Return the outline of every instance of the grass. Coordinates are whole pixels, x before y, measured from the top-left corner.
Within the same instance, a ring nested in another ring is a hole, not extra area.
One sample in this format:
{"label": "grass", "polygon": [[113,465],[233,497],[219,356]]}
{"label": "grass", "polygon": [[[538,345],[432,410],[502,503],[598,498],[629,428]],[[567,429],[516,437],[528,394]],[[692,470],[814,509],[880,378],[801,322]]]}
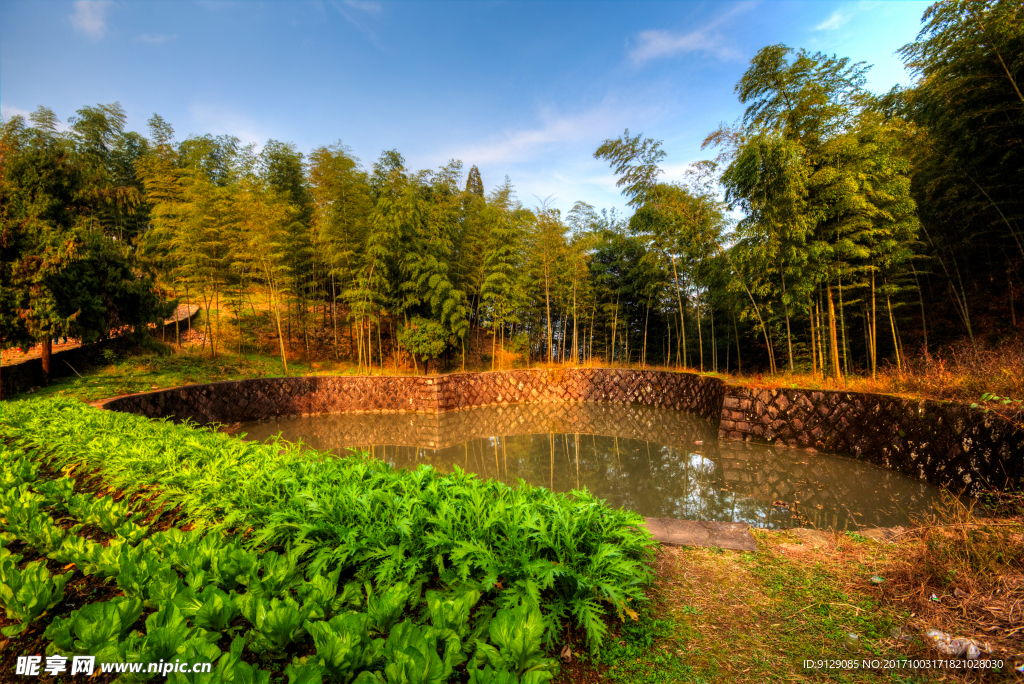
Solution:
{"label": "grass", "polygon": [[[83,370],[82,374],[54,380],[48,387],[37,388],[32,393],[21,393],[16,399],[67,397],[91,402],[110,397],[194,384],[253,378],[285,376],[280,358],[269,356],[253,356],[240,362],[234,357],[224,355],[214,360],[188,348],[176,353],[163,353],[151,350],[143,350],[128,356],[112,357],[106,363]],[[290,375],[305,375],[324,372],[319,368],[303,363],[289,363]]]}
{"label": "grass", "polygon": [[[946,611],[942,615],[918,612],[918,605],[902,595],[895,568],[929,554],[927,542],[914,533],[898,544],[876,542],[856,534],[755,531],[760,550],[755,554],[708,549],[662,547],[654,563],[656,574],[650,609],[641,616],[641,622],[623,626],[600,659],[566,667],[556,681],[565,684],[597,682],[709,683],[714,682],[890,682],[909,683],[938,681],[967,682],[1012,680],[1011,665],[1021,659],[1022,637],[1007,624],[1002,636],[984,630],[975,613],[952,610],[954,597],[941,589],[942,603],[928,602]],[[826,669],[804,667],[805,661],[863,659],[934,659],[938,655],[920,636],[928,627],[937,627],[957,636],[969,636],[989,641],[995,657],[1007,660],[1002,672],[943,669]],[[855,632],[862,646],[856,654],[845,649],[845,636]],[[1007,576],[1019,576],[1020,565],[1007,568]],[[880,584],[871,583],[872,575],[884,578]]]}
{"label": "grass", "polygon": [[776,376],[731,376],[734,383],[754,387],[825,389],[890,394],[916,399],[925,398],[969,402],[977,401],[986,393],[1015,398],[1024,398],[1024,375],[1019,371],[1024,365],[1024,340],[1019,334],[993,347],[979,341],[976,348],[965,341],[904,359],[902,369],[888,364],[878,370],[875,379],[862,373],[838,379],[805,372],[783,372]]}

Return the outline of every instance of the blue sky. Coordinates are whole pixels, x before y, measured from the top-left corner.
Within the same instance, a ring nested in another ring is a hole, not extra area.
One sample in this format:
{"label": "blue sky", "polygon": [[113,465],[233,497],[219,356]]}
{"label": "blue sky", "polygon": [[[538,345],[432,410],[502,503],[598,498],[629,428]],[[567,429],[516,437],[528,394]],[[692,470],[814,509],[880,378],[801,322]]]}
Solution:
{"label": "blue sky", "polygon": [[927,2],[912,2],[391,2],[359,0],[332,2],[80,2],[5,0],[0,5],[0,104],[5,118],[46,104],[65,120],[83,105],[120,101],[129,114],[129,128],[146,133],[146,121],[155,111],[173,124],[179,140],[192,133],[234,134],[245,142],[292,141],[303,151],[341,140],[369,167],[383,149],[398,148],[412,169],[439,167],[453,157],[479,166],[488,190],[509,176],[527,206],[549,196],[564,211],[581,199],[601,208],[624,205],[609,169],[591,156],[599,143],[628,129],[665,141],[667,179],[677,178],[688,163],[711,156],[699,143],[721,122],[733,122],[743,111],[732,89],[752,56],[765,45],[779,42],[874,63],[869,85],[879,91],[909,80],[894,51],[916,37]]}

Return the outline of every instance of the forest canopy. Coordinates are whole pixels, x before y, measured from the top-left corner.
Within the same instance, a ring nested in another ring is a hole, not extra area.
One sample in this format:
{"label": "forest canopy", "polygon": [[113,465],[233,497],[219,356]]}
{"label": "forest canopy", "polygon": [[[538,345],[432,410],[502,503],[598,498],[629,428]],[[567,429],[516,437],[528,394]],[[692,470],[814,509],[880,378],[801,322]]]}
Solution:
{"label": "forest canopy", "polygon": [[487,186],[478,169],[455,159],[438,169],[412,170],[396,149],[365,166],[341,141],[302,153],[293,144],[271,140],[258,149],[230,136],[192,135],[178,141],[173,125],[154,114],[144,135],[125,130],[126,114],[118,103],[83,107],[64,127],[46,107],[2,123],[0,343],[7,348],[70,335],[89,341],[160,320],[181,299],[219,313],[205,322],[211,356],[221,352],[222,327],[237,327],[239,345],[260,337],[243,322],[257,291],[269,305],[268,333],[286,364],[288,347],[355,362],[360,369],[461,367],[474,349],[497,369],[509,350],[530,362],[603,362],[685,367],[708,371],[810,371],[833,377],[869,373],[963,337],[972,345],[999,342],[1017,326],[1017,298],[1024,273],[1023,188],[1024,184],[1024,8],[1019,3],[943,1],[926,10],[920,35],[899,53],[918,80],[908,88],[873,94],[865,86],[869,65],[779,44],[758,51],[735,89],[745,115],[709,133],[704,146],[714,158],[692,164],[681,181],[665,183],[660,165],[669,153],[659,141],[627,131],[598,145],[593,156],[608,162],[633,213],[629,216],[579,202],[566,214],[547,205],[524,206],[509,179]]}

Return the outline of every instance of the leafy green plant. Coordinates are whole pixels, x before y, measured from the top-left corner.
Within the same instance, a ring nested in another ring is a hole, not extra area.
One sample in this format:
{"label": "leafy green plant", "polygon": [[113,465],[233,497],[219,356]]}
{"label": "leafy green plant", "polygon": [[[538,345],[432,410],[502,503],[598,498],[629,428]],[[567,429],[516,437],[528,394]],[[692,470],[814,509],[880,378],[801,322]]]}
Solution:
{"label": "leafy green plant", "polygon": [[272,655],[279,654],[289,645],[301,640],[306,634],[304,624],[311,617],[315,616],[317,608],[310,603],[300,604],[290,598],[280,599],[276,598],[268,599],[249,593],[238,596],[238,603],[241,613],[253,628],[247,632],[248,644],[252,650],[259,653],[266,652]]}
{"label": "leafy green plant", "polygon": [[326,575],[316,572],[310,580],[299,585],[295,588],[297,596],[301,601],[309,601],[319,606],[324,615],[325,619],[329,619],[346,606],[354,608],[360,607],[363,602],[362,586],[357,582],[353,581],[347,582],[339,593],[339,589],[340,568]]}
{"label": "leafy green plant", "polygon": [[258,556],[242,547],[237,539],[227,537],[219,532],[205,533],[201,531],[185,532],[175,529],[153,535],[152,540],[163,556],[186,574],[186,580],[190,587],[201,587],[211,583],[228,590],[239,587],[257,568]]}
{"label": "leafy green plant", "polygon": [[20,452],[4,444],[0,444],[0,491],[5,491],[9,489],[18,487],[25,483],[35,482],[39,469],[39,462],[25,456]]}
{"label": "leafy green plant", "polygon": [[279,554],[272,551],[265,554],[260,558],[258,566],[253,566],[246,581],[249,593],[257,596],[270,598],[286,596],[290,590],[302,584],[302,572],[298,562],[304,548],[297,548],[285,554]]}
{"label": "leafy green plant", "polygon": [[419,594],[419,590],[404,583],[398,583],[381,592],[374,592],[371,586],[367,585],[367,610],[373,630],[380,634],[388,634],[401,617],[407,603],[415,601]]}
{"label": "leafy green plant", "polygon": [[83,523],[97,526],[106,533],[113,533],[125,524],[141,517],[141,514],[133,513],[129,507],[117,502],[111,497],[98,498],[83,494],[74,494],[67,500],[67,509],[69,514],[75,517]]}
{"label": "leafy green plant", "polygon": [[483,647],[483,654],[491,665],[497,668],[503,666],[523,679],[529,674],[529,681],[534,683],[550,680],[559,667],[554,659],[546,658],[541,643],[544,632],[543,620],[539,610],[524,605],[514,609],[501,609],[491,621],[488,630],[492,642],[497,650],[497,659],[493,648]]}
{"label": "leafy green plant", "polygon": [[[982,402],[992,402],[1004,406],[1014,405],[1018,408],[1024,405],[1024,400],[1020,399],[1015,399],[1008,397],[1000,396],[993,393],[985,392],[980,398]],[[983,410],[988,411],[989,409],[977,403],[971,402],[971,408],[980,408]]]}
{"label": "leafy green plant", "polygon": [[190,626],[178,606],[172,602],[164,606],[158,611],[148,616],[146,620],[146,632],[138,647],[138,659],[145,662],[172,661],[189,642],[195,640],[208,643],[215,642],[220,635],[209,635],[205,630]]}
{"label": "leafy green plant", "polygon": [[67,503],[74,494],[75,479],[68,477],[62,477],[55,479],[38,482],[34,482],[33,486],[36,492],[45,496],[48,505],[52,505],[61,511],[67,512]]}
{"label": "leafy green plant", "polygon": [[[584,631],[592,651],[599,650],[607,632],[606,618],[631,619],[645,600],[645,588],[651,577],[648,564],[654,544],[634,513],[612,509],[583,490],[567,496],[524,485],[514,488],[458,471],[446,476],[426,466],[410,473],[366,457],[337,458],[281,442],[262,444],[242,441],[211,430],[93,409],[71,399],[56,398],[11,404],[0,424],[0,436],[22,449],[45,448],[38,457],[52,470],[74,467],[96,471],[105,482],[128,496],[144,494],[156,503],[176,507],[197,529],[191,532],[158,532],[140,541],[183,575],[185,586],[197,595],[208,585],[279,600],[296,596],[310,609],[308,619],[329,618],[363,598],[347,582],[343,590],[324,581],[335,574],[375,587],[365,609],[381,636],[421,605],[416,599],[395,602],[399,583],[411,587],[436,582],[458,593],[472,587],[488,599],[476,609],[481,616],[527,604],[540,608],[543,647],[550,649],[570,622]],[[131,533],[99,548],[65,540],[57,554],[64,558],[83,551],[82,570],[113,576],[123,546],[133,544]],[[467,635],[464,625],[455,631],[468,655],[483,631]],[[474,618],[474,630],[487,621]]]}
{"label": "leafy green plant", "polygon": [[390,684],[441,684],[447,680],[451,670],[437,653],[437,634],[430,628],[422,629],[410,621],[405,621],[393,627],[384,647],[384,655],[387,662],[383,670],[383,680]]}
{"label": "leafy green plant", "polygon": [[[232,642],[229,652],[221,654],[220,650],[214,645],[197,640],[192,640],[181,649],[180,656],[184,662],[211,662],[220,656],[210,673],[171,673],[166,681],[170,684],[270,684],[270,673],[244,662],[242,658],[245,642],[244,637],[237,637]],[[314,680],[300,680],[304,682]]]}
{"label": "leafy green plant", "polygon": [[207,630],[217,632],[223,632],[227,631],[231,623],[240,612],[236,593],[228,594],[213,585],[207,585],[200,594],[195,594],[190,590],[186,590],[176,602],[182,607],[183,613],[191,619],[195,625]]}
{"label": "leafy green plant", "polygon": [[62,547],[66,535],[65,531],[57,526],[49,515],[41,513],[27,521],[21,521],[9,525],[5,536],[19,539],[36,549],[41,553],[48,554]]}
{"label": "leafy green plant", "polygon": [[116,575],[117,586],[123,590],[127,596],[143,598],[147,596],[150,585],[154,577],[161,567],[161,563],[155,553],[151,552],[140,553],[138,548],[126,548],[118,557],[118,571]]}
{"label": "leafy green plant", "polygon": [[358,672],[369,667],[382,657],[384,645],[384,639],[372,639],[370,635],[370,619],[366,614],[351,613],[337,616],[326,622],[307,622],[305,626],[316,646],[317,662],[333,680],[345,684],[352,681]]}
{"label": "leafy green plant", "polygon": [[62,600],[64,595],[64,586],[73,574],[69,573],[52,577],[42,561],[29,562],[23,569],[18,569],[17,564],[21,556],[13,555],[4,547],[0,547],[0,604],[5,610],[8,618],[17,620],[19,624],[6,627],[1,630],[4,636],[15,636],[26,630],[29,625]]}
{"label": "leafy green plant", "polygon": [[138,599],[123,597],[111,601],[88,604],[65,617],[53,620],[43,635],[52,642],[47,651],[51,653],[92,655],[102,659],[117,660],[125,652],[120,647],[128,632],[142,614],[143,602]]}

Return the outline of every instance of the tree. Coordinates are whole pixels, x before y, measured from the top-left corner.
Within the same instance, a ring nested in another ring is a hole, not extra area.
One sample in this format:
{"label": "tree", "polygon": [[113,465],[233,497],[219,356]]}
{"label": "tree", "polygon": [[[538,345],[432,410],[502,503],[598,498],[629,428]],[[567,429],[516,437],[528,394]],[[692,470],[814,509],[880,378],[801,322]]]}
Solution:
{"label": "tree", "polygon": [[367,177],[349,148],[339,142],[334,145],[315,149],[310,155],[309,174],[310,191],[313,202],[313,224],[315,228],[315,253],[322,253],[327,265],[330,282],[331,318],[336,358],[338,353],[337,303],[340,293],[347,289],[355,275],[359,255],[367,236],[369,215],[372,208],[372,201]]}
{"label": "tree", "polygon": [[[522,207],[516,199],[510,181],[506,178],[505,183],[494,191],[489,199],[483,218],[489,225],[489,239],[484,261],[484,278],[482,286],[482,302],[492,327],[492,350],[497,346],[499,332],[503,343],[506,324],[520,322],[520,314],[527,302],[527,287],[524,246],[534,218],[533,214]],[[492,351],[492,369],[495,362],[496,352]]]}
{"label": "tree", "polygon": [[81,130],[69,135],[58,134],[53,112],[41,107],[33,116],[34,128],[27,127],[20,116],[4,124],[1,141],[4,170],[0,193],[0,248],[0,342],[5,347],[41,343],[44,376],[49,376],[52,339],[58,336],[77,336],[87,343],[109,336],[123,327],[139,329],[162,315],[150,280],[139,273],[132,250],[104,230],[115,228],[107,222],[108,210],[127,212],[129,194],[110,184],[109,169],[95,159],[98,151],[80,138]]}
{"label": "tree", "polygon": [[465,192],[483,198],[485,194],[484,186],[481,177],[478,167],[474,164],[470,169],[466,181]]}

